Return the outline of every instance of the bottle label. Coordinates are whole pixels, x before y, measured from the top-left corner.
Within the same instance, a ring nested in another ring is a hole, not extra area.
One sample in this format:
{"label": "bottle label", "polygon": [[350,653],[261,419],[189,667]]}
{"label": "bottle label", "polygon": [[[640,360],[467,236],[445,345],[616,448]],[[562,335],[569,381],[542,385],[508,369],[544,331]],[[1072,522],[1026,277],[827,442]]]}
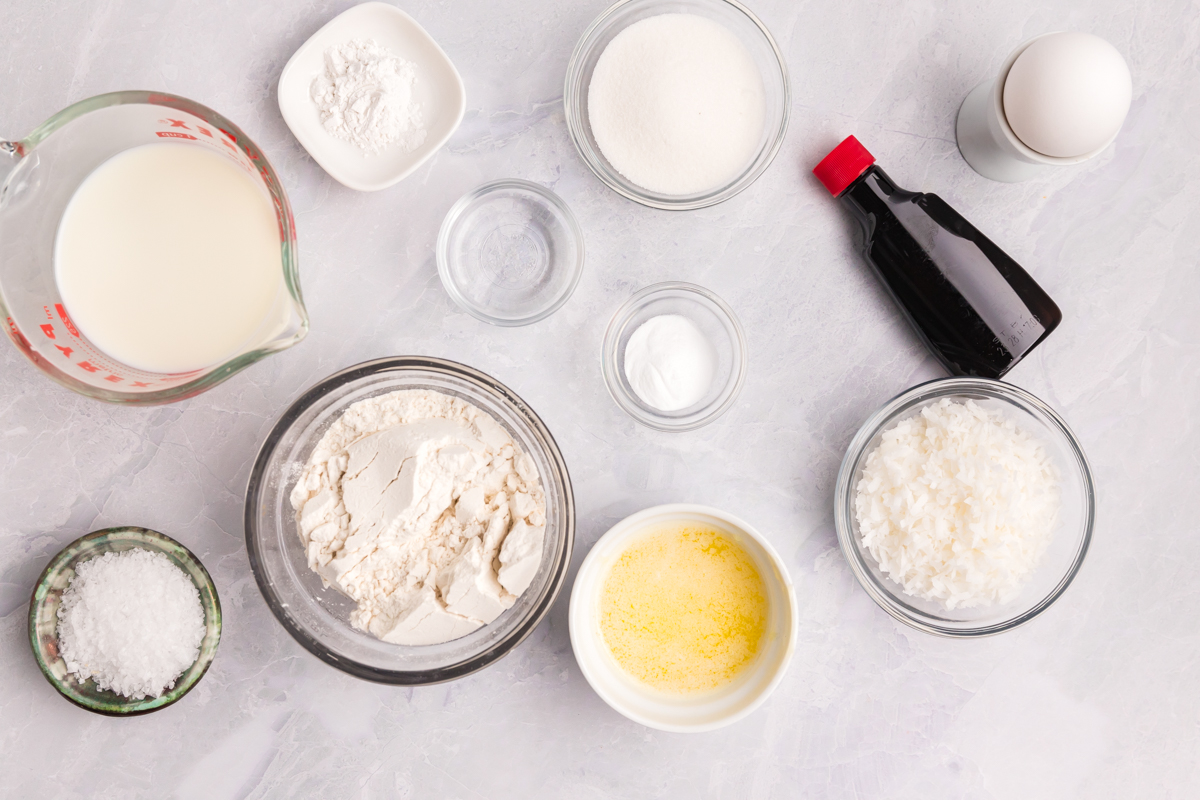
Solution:
{"label": "bottle label", "polygon": [[940,226],[919,207],[908,201],[889,201],[890,208],[902,225],[925,251],[947,280],[957,290],[1014,358],[1019,357],[1035,344],[1045,332],[1044,325],[1030,314],[1027,305],[974,242],[960,237]]}

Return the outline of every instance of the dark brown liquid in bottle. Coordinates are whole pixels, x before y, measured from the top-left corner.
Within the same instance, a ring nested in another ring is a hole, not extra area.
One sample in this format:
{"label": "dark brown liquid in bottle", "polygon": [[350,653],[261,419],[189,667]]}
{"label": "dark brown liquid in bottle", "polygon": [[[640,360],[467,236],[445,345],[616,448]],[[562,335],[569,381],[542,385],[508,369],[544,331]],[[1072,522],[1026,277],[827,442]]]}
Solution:
{"label": "dark brown liquid in bottle", "polygon": [[1025,270],[936,195],[908,192],[898,188],[878,166],[872,166],[839,196],[865,228],[865,255],[927,346],[951,373],[1000,378],[1059,325],[1062,316],[1058,307]]}

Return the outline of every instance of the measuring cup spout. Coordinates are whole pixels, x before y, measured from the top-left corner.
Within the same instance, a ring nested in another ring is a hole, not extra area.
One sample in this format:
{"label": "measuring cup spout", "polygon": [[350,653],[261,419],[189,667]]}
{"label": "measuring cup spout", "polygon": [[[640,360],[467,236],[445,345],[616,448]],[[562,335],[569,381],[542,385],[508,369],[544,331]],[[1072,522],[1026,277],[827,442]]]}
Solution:
{"label": "measuring cup spout", "polygon": [[16,166],[23,154],[21,146],[19,142],[0,141],[0,197],[3,196],[6,180],[8,176]]}

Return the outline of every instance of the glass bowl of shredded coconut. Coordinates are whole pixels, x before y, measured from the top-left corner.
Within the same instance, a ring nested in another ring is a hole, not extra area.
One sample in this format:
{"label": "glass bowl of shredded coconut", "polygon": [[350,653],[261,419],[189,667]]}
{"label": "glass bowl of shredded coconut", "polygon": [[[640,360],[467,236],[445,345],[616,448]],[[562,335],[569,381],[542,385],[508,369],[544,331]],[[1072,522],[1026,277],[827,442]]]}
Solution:
{"label": "glass bowl of shredded coconut", "polygon": [[1096,509],[1091,469],[1077,439],[1058,413],[1028,392],[997,380],[962,377],[931,381],[903,392],[870,417],[853,438],[836,481],[835,520],[839,544],[856,578],[876,603],[898,620],[929,633],[953,637],[987,636],[1021,626],[1050,606],[1062,594],[1078,572],[1089,546]]}
{"label": "glass bowl of shredded coconut", "polygon": [[585,163],[599,179],[622,196],[651,207],[672,210],[695,209],[723,202],[747,188],[767,169],[782,144],[789,117],[789,83],[784,58],[768,30],[754,14],[735,0],[621,0],[602,13],[582,35],[569,62],[564,87],[564,105],[568,130]]}
{"label": "glass bowl of shredded coconut", "polygon": [[35,587],[30,605],[29,636],[35,657],[46,678],[66,699],[87,710],[111,716],[130,716],[151,712],[175,703],[197,684],[212,662],[221,636],[222,612],[214,583],[202,564],[187,548],[162,533],[139,527],[117,527],[93,532],[71,543],[50,561]]}
{"label": "glass bowl of shredded coconut", "polygon": [[250,562],[261,591],[277,619],[299,643],[323,661],[359,678],[400,685],[430,684],[465,676],[499,659],[529,635],[547,613],[564,582],[574,537],[573,494],[565,463],[549,430],[520,398],[490,376],[455,362],[425,357],[397,357],[363,363],[330,376],[305,392],[279,419],[260,450],[246,491],[245,526]]}

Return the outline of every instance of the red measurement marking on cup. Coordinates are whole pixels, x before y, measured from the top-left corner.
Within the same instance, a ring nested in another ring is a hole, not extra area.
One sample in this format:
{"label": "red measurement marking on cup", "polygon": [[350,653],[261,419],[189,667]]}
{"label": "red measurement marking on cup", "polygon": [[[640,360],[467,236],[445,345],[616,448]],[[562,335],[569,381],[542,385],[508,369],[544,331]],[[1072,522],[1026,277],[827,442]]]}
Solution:
{"label": "red measurement marking on cup", "polygon": [[69,317],[64,306],[60,303],[55,305],[55,310],[69,333],[76,338],[81,338],[80,334]]}
{"label": "red measurement marking on cup", "polygon": [[[92,374],[103,371],[108,373],[104,380],[113,383],[123,382],[125,378],[115,363],[93,348],[81,337],[62,304],[55,304],[55,310],[67,331],[73,336],[86,359],[74,363],[79,369]],[[56,344],[55,347],[68,361],[75,352],[75,348]],[[42,324],[41,329],[51,339],[57,338],[52,324]],[[48,318],[53,319],[49,307],[43,306]],[[141,387],[147,387],[151,384],[139,382]]]}
{"label": "red measurement marking on cup", "polygon": [[182,128],[186,130],[190,130],[185,121],[171,118],[158,120],[159,124],[166,125],[175,128]]}
{"label": "red measurement marking on cup", "polygon": [[31,353],[33,352],[29,342],[16,325],[12,317],[7,317],[7,322],[11,335],[16,343],[24,350]]}
{"label": "red measurement marking on cup", "polygon": [[[55,305],[55,309],[64,326],[76,341],[77,345],[91,361],[95,362],[107,371],[115,373],[120,371],[115,363],[106,356],[90,346],[82,337],[67,313],[65,308],[61,303]],[[57,347],[67,358],[73,350],[68,348]],[[46,311],[49,317],[49,311],[47,307]]]}
{"label": "red measurement marking on cup", "polygon": [[[84,360],[70,363],[89,374],[108,373],[102,380],[112,383],[118,383],[128,380],[120,366],[91,346],[82,337],[67,313],[62,303],[54,304],[54,310],[66,330],[75,339],[74,343],[81,351]],[[132,380],[129,384],[130,388],[152,388],[154,380],[158,379],[160,383],[170,386],[184,383],[201,370],[161,378],[156,374],[133,370],[133,376],[143,380]],[[14,320],[10,316],[7,321],[13,336],[21,347],[36,358],[37,354],[17,328]],[[57,344],[53,345],[68,361],[76,351],[73,347]],[[42,324],[40,329],[49,339],[57,339],[53,324]],[[55,318],[49,306],[42,306],[48,320]]]}
{"label": "red measurement marking on cup", "polygon": [[190,140],[196,140],[198,137],[189,134],[171,131],[157,131],[156,135],[163,138],[174,138]]}

